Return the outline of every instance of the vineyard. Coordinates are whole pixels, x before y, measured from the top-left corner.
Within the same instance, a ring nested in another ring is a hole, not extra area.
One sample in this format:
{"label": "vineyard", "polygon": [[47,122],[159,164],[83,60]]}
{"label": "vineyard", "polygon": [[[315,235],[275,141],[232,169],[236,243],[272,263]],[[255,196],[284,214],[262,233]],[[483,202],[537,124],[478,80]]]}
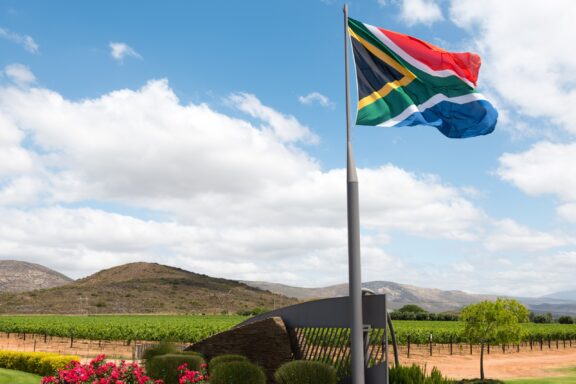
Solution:
{"label": "vineyard", "polygon": [[[0,332],[24,334],[32,334],[92,340],[146,340],[150,341],[167,340],[186,342],[194,342],[231,328],[247,318],[240,316],[217,315],[201,316],[127,316],[0,316]],[[464,327],[464,323],[453,321],[414,321],[396,320],[394,325],[399,345],[431,343],[430,336],[434,344],[466,343],[461,334]],[[576,340],[576,325],[525,323],[523,341],[554,340]]]}
{"label": "vineyard", "polygon": [[[398,343],[403,345],[409,342],[416,344],[424,344],[429,343],[431,334],[433,342],[438,344],[459,343],[467,342],[462,338],[462,332],[465,323],[454,321],[394,321],[394,325]],[[525,330],[522,341],[539,340],[576,340],[576,325],[572,324],[546,324],[524,323],[523,326]]]}
{"label": "vineyard", "polygon": [[11,333],[23,333],[63,337],[91,340],[146,340],[151,341],[168,340],[186,342],[194,342],[231,328],[246,318],[242,316],[215,315],[205,316],[196,315],[184,316],[115,316],[0,316],[0,332]]}

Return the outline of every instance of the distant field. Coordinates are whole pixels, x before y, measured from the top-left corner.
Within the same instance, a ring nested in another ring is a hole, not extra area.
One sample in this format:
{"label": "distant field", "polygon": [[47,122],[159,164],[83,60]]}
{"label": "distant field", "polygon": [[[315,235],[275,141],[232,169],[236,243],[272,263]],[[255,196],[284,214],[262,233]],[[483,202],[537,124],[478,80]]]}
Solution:
{"label": "distant field", "polygon": [[228,329],[243,321],[247,317],[239,316],[217,315],[161,316],[149,315],[133,316],[135,315],[101,316],[60,316],[39,315],[35,316],[0,316],[0,332],[21,333],[26,333],[94,340],[169,340],[187,342],[194,342]]}
{"label": "distant field", "polygon": [[[451,341],[455,343],[466,341],[461,339],[461,333],[464,328],[464,323],[456,321],[393,321],[399,344],[406,344],[409,337],[411,343],[422,344],[429,342],[429,335],[432,334],[433,338],[433,342],[446,344]],[[535,343],[541,339],[545,341],[549,340],[576,340],[576,325],[571,324],[567,325],[561,324],[545,324],[525,323],[523,326],[525,330],[523,340],[528,342],[531,338]]]}
{"label": "distant field", "polygon": [[[136,316],[132,315],[65,316],[38,315],[36,316],[0,316],[0,332],[45,334],[51,336],[70,337],[93,340],[169,340],[187,342],[194,342],[209,336],[231,328],[247,318],[242,316],[216,315],[193,315],[167,316],[145,315]],[[393,321],[399,344],[406,344],[409,339],[411,344],[426,344],[429,340],[429,335],[432,334],[433,342],[442,344],[466,342],[460,336],[464,326],[462,322],[442,321]],[[526,330],[524,340],[528,341],[531,337],[534,342],[552,340],[576,340],[576,325],[546,324],[523,324]]]}

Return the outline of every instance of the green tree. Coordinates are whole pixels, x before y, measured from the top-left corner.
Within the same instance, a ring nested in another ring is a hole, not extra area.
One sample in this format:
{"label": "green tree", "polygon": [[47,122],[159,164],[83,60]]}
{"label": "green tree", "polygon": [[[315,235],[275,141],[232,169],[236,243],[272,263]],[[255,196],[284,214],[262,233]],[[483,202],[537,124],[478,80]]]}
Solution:
{"label": "green tree", "polygon": [[532,322],[537,323],[544,323],[548,324],[553,322],[553,317],[551,313],[549,311],[548,313],[540,314],[535,314],[533,317]]}
{"label": "green tree", "polygon": [[464,336],[473,343],[481,343],[480,366],[480,371],[481,381],[485,379],[483,362],[484,352],[484,347],[486,343],[508,343],[519,342],[523,329],[519,323],[528,321],[528,310],[516,300],[499,298],[495,301],[484,301],[464,307],[460,315],[460,319],[465,322]]}
{"label": "green tree", "polygon": [[408,304],[396,310],[399,312],[403,312],[420,313],[425,313],[428,312],[419,306],[414,304]]}

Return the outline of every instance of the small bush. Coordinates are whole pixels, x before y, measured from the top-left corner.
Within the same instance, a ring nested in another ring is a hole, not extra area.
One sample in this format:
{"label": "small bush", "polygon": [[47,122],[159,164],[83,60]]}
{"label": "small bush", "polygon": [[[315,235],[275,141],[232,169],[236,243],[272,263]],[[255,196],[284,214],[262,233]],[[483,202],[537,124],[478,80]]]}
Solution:
{"label": "small bush", "polygon": [[235,362],[222,363],[212,370],[210,376],[210,384],[266,384],[267,380],[264,371],[258,366],[247,361],[233,361]]}
{"label": "small bush", "polygon": [[426,375],[424,370],[419,366],[414,363],[411,367],[403,366],[394,367],[390,369],[390,384],[450,384],[455,382],[444,377],[443,377],[439,370],[434,367],[429,377]]}
{"label": "small bush", "polygon": [[276,382],[279,384],[336,384],[337,382],[336,370],[331,366],[322,362],[314,361],[296,360],[282,365],[275,373],[274,377]]}
{"label": "small bush", "polygon": [[531,317],[531,321],[535,323],[544,323],[546,324],[551,323],[553,322],[553,318],[551,313],[548,313],[544,314],[536,314],[532,316]]}
{"label": "small bush", "polygon": [[199,352],[188,350],[182,350],[184,351],[179,351],[172,353],[174,354],[187,355],[194,356],[198,356],[204,358],[204,355]]}
{"label": "small bush", "polygon": [[176,353],[177,349],[174,344],[166,341],[162,341],[156,345],[146,349],[143,354],[142,359],[147,360],[151,359],[156,356],[161,355]]}
{"label": "small bush", "polygon": [[250,310],[243,310],[237,311],[237,314],[243,316],[256,316],[270,311],[271,310],[267,308],[257,307]]}
{"label": "small bush", "polygon": [[225,354],[227,355],[222,355],[212,358],[209,363],[209,371],[211,372],[219,365],[224,363],[235,362],[248,362],[248,360],[245,356],[234,354]]}
{"label": "small bush", "polygon": [[55,374],[59,369],[63,369],[72,361],[77,361],[81,359],[77,356],[71,356],[61,355],[53,353],[34,352],[0,351],[0,368],[12,369],[44,376]]}
{"label": "small bush", "polygon": [[558,319],[558,323],[563,324],[573,324],[574,322],[573,318],[569,316],[560,316]]}
{"label": "small bush", "polygon": [[148,373],[150,370],[150,363],[151,359],[157,356],[169,354],[173,354],[178,352],[174,344],[166,341],[161,341],[160,343],[145,350],[142,356],[142,360],[144,360],[145,369]]}
{"label": "small bush", "polygon": [[165,384],[178,384],[178,367],[187,362],[187,368],[191,370],[199,371],[204,361],[201,356],[194,355],[172,354],[155,356],[146,362],[146,373],[154,379],[163,379]]}

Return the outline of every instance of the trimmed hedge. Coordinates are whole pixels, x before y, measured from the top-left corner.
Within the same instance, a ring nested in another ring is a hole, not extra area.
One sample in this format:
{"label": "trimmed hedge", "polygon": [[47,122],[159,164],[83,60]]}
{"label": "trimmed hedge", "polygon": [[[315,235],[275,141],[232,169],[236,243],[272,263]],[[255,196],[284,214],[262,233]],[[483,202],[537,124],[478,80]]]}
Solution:
{"label": "trimmed hedge", "polygon": [[174,344],[166,341],[162,341],[158,344],[153,346],[146,349],[143,354],[142,359],[146,361],[151,359],[156,356],[161,355],[177,353],[177,349]]}
{"label": "trimmed hedge", "polygon": [[210,384],[266,384],[267,380],[264,371],[258,366],[247,361],[232,361],[234,362],[223,363],[219,364],[216,368],[211,371],[210,378]]}
{"label": "trimmed hedge", "polygon": [[204,356],[202,353],[194,351],[184,350],[183,351],[179,351],[172,353],[174,354],[187,355],[194,356],[198,356],[204,358]]}
{"label": "trimmed hedge", "polygon": [[428,377],[425,372],[419,365],[414,364],[411,366],[400,366],[391,368],[389,372],[390,372],[389,382],[392,384],[451,384],[456,382],[445,377],[439,371],[435,366]]}
{"label": "trimmed hedge", "polygon": [[336,371],[331,365],[317,361],[296,360],[284,364],[275,372],[274,377],[275,381],[279,384],[337,384],[337,378]]}
{"label": "trimmed hedge", "polygon": [[146,361],[146,373],[151,377],[155,379],[160,379],[164,380],[165,384],[179,384],[178,375],[178,367],[185,363],[188,364],[187,369],[199,371],[204,360],[201,356],[195,355],[173,354],[162,355],[156,356]]}
{"label": "trimmed hedge", "polygon": [[235,362],[248,362],[249,360],[244,356],[236,354],[224,354],[226,355],[222,355],[212,358],[209,363],[209,371],[212,372],[218,365],[226,363]]}
{"label": "trimmed hedge", "polygon": [[0,368],[11,369],[36,374],[42,376],[47,376],[57,374],[58,369],[63,369],[72,361],[78,361],[81,359],[77,356],[67,355],[62,355],[53,353],[37,352],[0,351]]}

